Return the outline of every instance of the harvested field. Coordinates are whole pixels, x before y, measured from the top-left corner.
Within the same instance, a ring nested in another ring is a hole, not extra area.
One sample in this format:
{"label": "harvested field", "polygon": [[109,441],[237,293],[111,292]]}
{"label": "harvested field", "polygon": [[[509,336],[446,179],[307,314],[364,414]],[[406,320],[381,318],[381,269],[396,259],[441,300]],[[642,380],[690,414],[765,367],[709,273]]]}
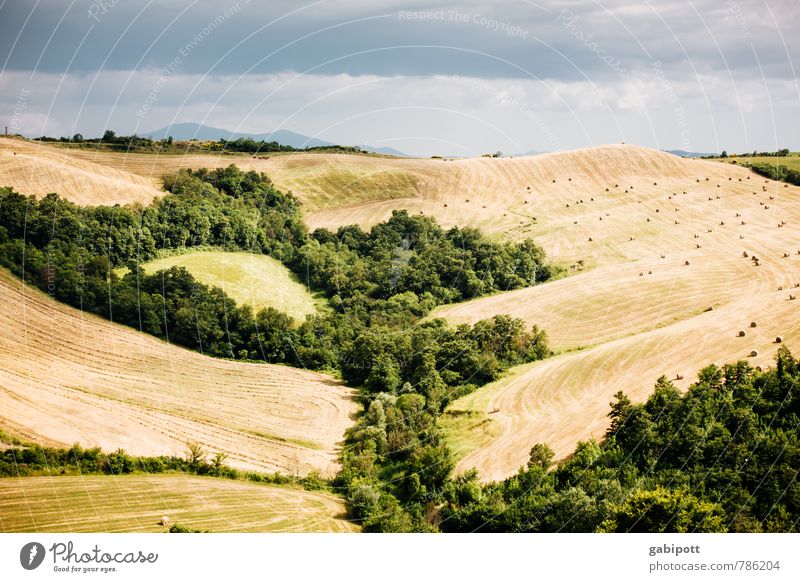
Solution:
{"label": "harvested field", "polygon": [[207,357],[64,305],[25,285],[4,270],[0,272],[0,426],[24,438],[50,444],[99,446],[108,451],[123,448],[133,455],[184,454],[186,441],[197,441],[210,452],[227,452],[230,466],[303,475],[315,470],[330,476],[337,470],[338,445],[358,406],[351,399],[352,391],[328,376],[283,366],[234,362]]}
{"label": "harvested field", "polygon": [[160,180],[141,176],[119,169],[92,163],[75,156],[68,150],[19,139],[0,138],[0,186],[10,186],[22,194],[41,196],[55,192],[76,203],[86,205],[109,205],[136,202],[147,204],[155,198],[164,194]]}
{"label": "harvested field", "polygon": [[172,523],[192,529],[214,532],[358,532],[358,527],[344,519],[345,508],[341,500],[330,494],[286,487],[271,486],[205,477],[172,474],[168,475],[77,476],[0,478],[0,532],[60,533],[107,532],[163,532],[169,529],[158,524],[162,516],[168,516]]}

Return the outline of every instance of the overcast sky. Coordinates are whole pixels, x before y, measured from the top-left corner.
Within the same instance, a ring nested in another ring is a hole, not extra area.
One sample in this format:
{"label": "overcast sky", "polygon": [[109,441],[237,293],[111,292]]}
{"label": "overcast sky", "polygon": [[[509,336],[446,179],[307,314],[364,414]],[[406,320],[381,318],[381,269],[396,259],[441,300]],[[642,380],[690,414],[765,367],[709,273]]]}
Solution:
{"label": "overcast sky", "polygon": [[626,0],[537,2],[525,0],[443,2],[375,0],[266,1],[92,0],[0,0],[0,124],[25,135],[99,135],[106,127],[124,133],[149,131],[176,122],[191,121],[232,130],[259,133],[284,128],[336,143],[394,147],[413,154],[473,155],[498,150],[510,153],[567,149],[622,141],[666,149],[749,151],[800,147],[800,88],[796,70],[800,65],[800,2],[796,0]]}

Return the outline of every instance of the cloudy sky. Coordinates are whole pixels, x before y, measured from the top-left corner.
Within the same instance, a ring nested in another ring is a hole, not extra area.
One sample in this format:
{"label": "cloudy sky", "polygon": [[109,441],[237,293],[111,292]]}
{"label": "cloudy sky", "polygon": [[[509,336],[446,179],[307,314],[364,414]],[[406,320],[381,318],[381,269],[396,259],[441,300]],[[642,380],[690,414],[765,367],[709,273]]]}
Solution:
{"label": "cloudy sky", "polygon": [[231,130],[258,133],[283,128],[337,143],[389,146],[414,154],[472,155],[499,150],[509,153],[561,150],[622,141],[666,149],[750,151],[800,147],[800,34],[800,3],[796,0],[640,0],[484,1],[346,0],[289,1],[225,0],[0,0],[0,124],[25,135],[99,135],[106,127],[124,133],[149,131],[176,122],[192,121]]}

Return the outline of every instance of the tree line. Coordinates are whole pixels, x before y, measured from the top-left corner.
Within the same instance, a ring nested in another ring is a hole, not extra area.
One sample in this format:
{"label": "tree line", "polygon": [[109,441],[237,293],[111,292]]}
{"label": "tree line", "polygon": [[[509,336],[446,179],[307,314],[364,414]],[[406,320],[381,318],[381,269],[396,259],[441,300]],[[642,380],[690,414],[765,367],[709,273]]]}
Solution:
{"label": "tree line", "polygon": [[439,498],[436,519],[442,531],[617,532],[795,532],[800,531],[800,364],[786,348],[779,349],[775,367],[762,372],[743,361],[721,367],[712,365],[700,371],[698,379],[684,395],[665,377],[659,379],[651,396],[643,404],[634,404],[620,391],[614,398],[609,415],[612,422],[603,442],[581,442],[567,460],[553,468],[552,451],[544,445],[533,446],[528,464],[515,475],[499,483],[481,485],[474,470],[447,482]]}

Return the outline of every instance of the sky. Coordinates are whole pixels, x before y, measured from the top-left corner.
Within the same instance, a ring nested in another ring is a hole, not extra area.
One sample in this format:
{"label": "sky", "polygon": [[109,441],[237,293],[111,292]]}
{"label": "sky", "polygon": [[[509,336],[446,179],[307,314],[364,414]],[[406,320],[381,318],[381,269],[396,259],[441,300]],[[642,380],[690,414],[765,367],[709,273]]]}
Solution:
{"label": "sky", "polygon": [[800,34],[800,3],[796,0],[566,0],[547,2],[520,0],[439,2],[406,0],[267,0],[149,0],[0,0],[0,124],[22,135],[100,135],[107,128],[122,134],[147,132],[176,122],[194,122],[235,131],[262,133],[284,128],[339,144],[386,146],[417,155],[478,155],[499,150],[508,154],[571,149],[621,141],[657,148],[707,152],[800,149]]}

